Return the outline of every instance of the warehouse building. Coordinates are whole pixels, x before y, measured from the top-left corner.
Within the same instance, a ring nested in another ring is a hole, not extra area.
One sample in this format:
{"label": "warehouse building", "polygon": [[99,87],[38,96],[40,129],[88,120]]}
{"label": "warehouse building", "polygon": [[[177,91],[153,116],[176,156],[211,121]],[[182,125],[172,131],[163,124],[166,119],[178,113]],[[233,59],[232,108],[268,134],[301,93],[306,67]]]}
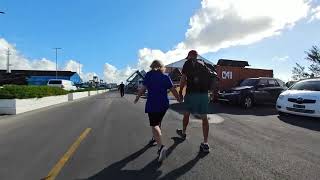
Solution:
{"label": "warehouse building", "polygon": [[[52,71],[34,70],[13,70],[9,73],[8,74],[6,70],[0,70],[0,85],[10,84],[23,85],[46,85],[49,80],[52,79],[56,79],[56,71]],[[57,74],[58,74],[57,79],[69,80],[73,82],[75,83],[73,84],[81,84],[82,80],[78,73],[69,71],[58,71]]]}

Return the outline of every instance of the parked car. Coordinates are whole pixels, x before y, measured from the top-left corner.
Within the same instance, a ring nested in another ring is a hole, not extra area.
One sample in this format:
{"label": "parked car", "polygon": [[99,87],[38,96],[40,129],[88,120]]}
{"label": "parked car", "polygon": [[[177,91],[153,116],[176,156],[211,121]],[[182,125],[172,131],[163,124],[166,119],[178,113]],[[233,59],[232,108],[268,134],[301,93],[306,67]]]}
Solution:
{"label": "parked car", "polygon": [[286,91],[281,94],[278,98],[276,107],[280,115],[287,114],[285,113],[305,116],[316,117],[320,117],[320,79],[312,79],[310,80],[305,80],[298,82],[292,86]]}
{"label": "parked car", "polygon": [[89,84],[84,83],[80,85],[80,88],[83,89],[90,88]]}
{"label": "parked car", "polygon": [[271,103],[275,104],[279,95],[285,90],[286,90],[285,83],[278,79],[272,78],[267,78],[262,77],[260,78],[251,78],[243,80],[238,87],[235,87],[227,91],[218,93],[218,102],[225,102],[235,104],[239,104],[245,108],[251,108],[255,104],[262,104],[266,103],[270,104]]}
{"label": "parked car", "polygon": [[69,91],[73,90],[77,90],[77,88],[72,81],[66,80],[56,79],[52,79],[48,81],[47,85],[50,86],[55,87],[59,87],[65,90]]}

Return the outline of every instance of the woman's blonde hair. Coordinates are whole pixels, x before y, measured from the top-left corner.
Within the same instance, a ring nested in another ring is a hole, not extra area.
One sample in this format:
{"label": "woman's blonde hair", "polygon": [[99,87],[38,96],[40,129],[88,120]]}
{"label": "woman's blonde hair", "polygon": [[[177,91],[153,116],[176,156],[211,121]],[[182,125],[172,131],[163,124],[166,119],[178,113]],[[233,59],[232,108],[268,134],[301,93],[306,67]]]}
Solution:
{"label": "woman's blonde hair", "polygon": [[151,64],[150,66],[151,70],[157,70],[155,71],[159,70],[163,72],[165,71],[165,68],[163,64],[160,60],[154,60]]}

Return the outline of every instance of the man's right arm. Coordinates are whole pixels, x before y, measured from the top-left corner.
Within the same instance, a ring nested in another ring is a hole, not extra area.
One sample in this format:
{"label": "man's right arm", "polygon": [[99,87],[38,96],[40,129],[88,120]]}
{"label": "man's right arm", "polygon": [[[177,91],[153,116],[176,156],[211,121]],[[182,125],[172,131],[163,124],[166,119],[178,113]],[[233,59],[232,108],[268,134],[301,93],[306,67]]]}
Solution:
{"label": "man's right arm", "polygon": [[185,74],[182,74],[182,76],[180,82],[180,88],[179,93],[180,97],[182,97],[183,91],[183,90],[185,87],[187,83],[187,78]]}
{"label": "man's right arm", "polygon": [[182,100],[183,98],[183,91],[187,84],[187,73],[189,73],[190,67],[189,69],[188,62],[187,60],[183,66],[182,71],[182,76],[180,80],[180,84],[179,95]]}

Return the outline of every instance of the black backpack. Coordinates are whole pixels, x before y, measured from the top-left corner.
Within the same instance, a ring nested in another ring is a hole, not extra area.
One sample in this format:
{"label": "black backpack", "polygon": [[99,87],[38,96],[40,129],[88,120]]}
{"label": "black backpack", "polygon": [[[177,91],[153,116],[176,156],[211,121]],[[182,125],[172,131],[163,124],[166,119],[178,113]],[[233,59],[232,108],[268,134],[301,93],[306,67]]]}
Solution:
{"label": "black backpack", "polygon": [[217,73],[216,73],[214,68],[212,65],[205,62],[201,59],[194,59],[196,60],[192,60],[193,67],[194,69],[192,73],[193,78],[192,82],[193,80],[194,85],[203,90],[212,90],[216,87],[217,81]]}

